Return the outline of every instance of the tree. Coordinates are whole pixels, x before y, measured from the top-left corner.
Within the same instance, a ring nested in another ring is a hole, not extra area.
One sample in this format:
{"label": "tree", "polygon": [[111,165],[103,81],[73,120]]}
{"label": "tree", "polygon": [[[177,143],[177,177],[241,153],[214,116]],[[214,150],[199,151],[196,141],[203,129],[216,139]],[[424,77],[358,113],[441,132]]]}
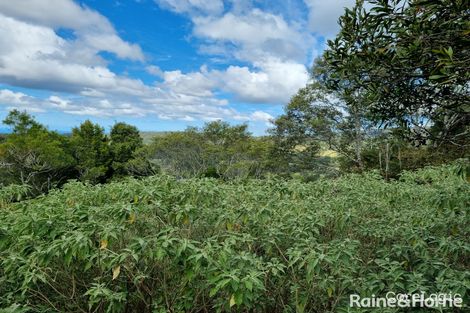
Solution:
{"label": "tree", "polygon": [[178,177],[200,177],[207,169],[206,160],[204,157],[204,143],[202,137],[195,128],[190,128],[183,132],[173,132],[154,138],[149,150],[149,159],[165,172]]}
{"label": "tree", "polygon": [[[275,139],[278,153],[286,158],[291,167],[290,171],[296,172],[312,170],[323,171],[332,169],[326,160],[320,156],[320,149],[325,148],[338,152],[349,170],[354,169],[363,170],[362,153],[364,143],[373,131],[370,121],[366,118],[359,101],[360,98],[358,94],[351,95],[348,89],[332,91],[320,79],[315,79],[296,94],[285,108],[285,114],[281,115],[274,123],[275,127],[271,132]],[[321,62],[317,62],[312,72],[320,72]]]}
{"label": "tree", "polygon": [[238,177],[246,177],[250,175],[250,163],[248,159],[248,152],[251,142],[251,133],[248,133],[248,124],[232,125],[223,121],[214,121],[205,124],[200,131],[205,144],[205,156],[207,167],[206,175],[230,179]]}
{"label": "tree", "polygon": [[243,124],[231,126],[229,123],[220,120],[211,122],[205,124],[201,131],[205,139],[210,143],[217,146],[223,146],[227,147],[235,143],[248,139],[251,135],[248,131],[248,124]]}
{"label": "tree", "polygon": [[[110,150],[112,157],[112,165],[113,175],[118,176],[124,176],[134,173],[136,162],[131,162],[134,164],[131,168],[129,162],[138,157],[137,150],[143,148],[143,140],[138,130],[135,126],[134,126],[121,122],[115,124],[112,128],[110,134]],[[142,174],[142,162],[138,162],[140,165],[139,170]]]}
{"label": "tree", "polygon": [[15,109],[10,111],[7,117],[3,120],[3,124],[4,124],[12,128],[12,133],[19,135],[25,134],[29,131],[33,129],[45,129],[42,125],[35,121],[34,118],[25,111],[23,112]]}
{"label": "tree", "polygon": [[79,174],[79,179],[83,181],[87,181],[95,183],[105,182],[110,175],[109,171],[112,159],[108,143],[108,139],[104,132],[104,129],[97,124],[93,124],[91,121],[87,120],[78,127],[73,128],[70,140],[71,150],[76,162],[76,168]]}
{"label": "tree", "polygon": [[224,179],[238,179],[250,177],[262,177],[271,165],[270,155],[273,145],[269,138],[255,138],[247,131],[247,124],[233,125],[220,121],[206,123],[203,128],[189,128],[183,132],[175,132],[156,137],[150,146],[151,154],[150,159],[155,161],[164,172],[180,177],[212,177]]}
{"label": "tree", "polygon": [[9,184],[11,183],[31,186],[31,191],[35,194],[42,193],[63,182],[70,177],[70,171],[75,163],[68,151],[66,138],[55,132],[50,131],[34,120],[32,116],[24,112],[12,110],[4,121],[4,123],[12,128],[12,132],[0,146],[0,165],[3,172],[2,179],[2,184]]}
{"label": "tree", "polygon": [[432,142],[435,147],[452,145],[462,152],[469,145],[470,131],[470,100],[469,89],[470,39],[469,35],[470,3],[466,0],[370,0],[366,11],[363,1],[359,1],[355,8],[346,10],[340,21],[341,31],[335,39],[328,41],[328,48],[323,55],[327,69],[324,78],[330,88],[335,90],[347,88],[352,91],[359,91],[364,95],[362,105],[372,119],[380,125],[387,127],[400,127],[404,136],[418,145]]}

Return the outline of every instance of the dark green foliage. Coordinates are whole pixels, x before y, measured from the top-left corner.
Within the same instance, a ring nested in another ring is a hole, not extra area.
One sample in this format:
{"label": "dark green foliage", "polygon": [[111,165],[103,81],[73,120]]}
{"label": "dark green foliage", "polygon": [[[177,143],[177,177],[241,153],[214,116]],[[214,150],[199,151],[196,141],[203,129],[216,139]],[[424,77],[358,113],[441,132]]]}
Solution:
{"label": "dark green foliage", "polygon": [[135,126],[130,125],[120,122],[122,123],[116,123],[111,130],[110,135],[110,152],[113,160],[112,165],[113,175],[118,176],[124,176],[131,175],[135,172],[134,169],[136,161],[132,162],[138,153],[137,150],[143,148],[143,141],[138,130]]}
{"label": "dark green foliage", "polygon": [[0,134],[0,144],[6,141],[6,140],[8,136],[7,134]]}
{"label": "dark green foliage", "polygon": [[39,129],[43,129],[44,127],[35,121],[33,117],[25,112],[21,112],[15,109],[10,111],[7,117],[3,120],[3,124],[4,124],[12,128],[12,132],[19,135],[27,133],[34,128]]}
{"label": "dark green foliage", "polygon": [[159,173],[160,169],[158,165],[154,163],[149,159],[149,155],[151,155],[152,148],[148,146],[143,146],[139,148],[132,153],[132,158],[127,161],[124,165],[126,175],[135,177],[139,177],[150,176]]}
{"label": "dark green foliage", "polygon": [[[84,311],[107,312],[294,312],[349,312],[349,293],[383,296],[390,290],[397,293],[428,292],[460,293],[468,304],[470,254],[469,231],[470,186],[465,175],[468,162],[456,165],[403,173],[400,180],[387,183],[376,173],[347,175],[335,180],[320,180],[307,184],[294,181],[253,180],[226,183],[212,179],[179,180],[166,176],[116,182],[105,185],[91,186],[76,182],[68,184],[44,197],[3,206],[0,213],[0,308],[22,307],[29,312],[77,312]],[[403,312],[398,309],[381,309],[380,312]],[[361,309],[356,312],[374,312],[378,309]]]}
{"label": "dark green foliage", "polygon": [[59,183],[64,182],[68,178],[67,174],[74,165],[74,161],[68,151],[67,143],[65,138],[57,133],[48,130],[43,126],[38,123],[29,115],[13,109],[4,121],[4,123],[12,128],[12,132],[0,146],[0,164],[2,175],[0,179],[0,184],[26,184],[32,186],[31,193],[37,194],[48,190]]}
{"label": "dark green foliage", "polygon": [[70,138],[70,143],[72,154],[76,161],[79,175],[79,179],[83,181],[89,181],[93,183],[104,182],[108,178],[110,165],[112,161],[108,138],[104,133],[104,129],[97,124],[93,124],[91,121],[87,120],[78,127],[73,128],[71,137]]}
{"label": "dark green foliage", "polygon": [[[338,153],[341,172],[361,171],[378,168],[386,178],[397,177],[402,169],[413,169],[432,164],[440,164],[469,156],[470,139],[469,50],[470,2],[439,0],[433,1],[411,0],[403,1],[369,0],[366,4],[360,0],[353,9],[346,9],[340,20],[341,30],[334,40],[328,41],[328,47],[312,68],[312,82],[296,94],[285,109],[285,113],[276,120],[273,132],[278,153],[290,165],[302,164],[305,170],[319,164],[318,142]],[[287,172],[301,172],[302,167],[292,166]],[[309,152],[311,156],[301,157]]]}
{"label": "dark green foliage", "polygon": [[12,185],[1,187],[0,190],[0,208],[5,207],[10,203],[20,201],[24,199],[28,196],[30,195],[31,188],[27,185],[16,185],[10,184]]}
{"label": "dark green foliage", "polygon": [[70,136],[66,136],[50,131],[25,112],[13,110],[2,123],[12,128],[12,133],[6,136],[0,140],[0,186],[12,184],[29,185],[31,194],[37,195],[64,183],[69,179],[77,179],[93,183],[103,183],[114,177],[133,176],[147,176],[157,173],[156,169],[147,158],[148,154],[148,147],[144,147],[142,140],[136,127],[122,123],[118,123],[112,128],[109,138],[101,127],[87,120],[78,127],[74,128]]}
{"label": "dark green foliage", "polygon": [[367,110],[374,121],[391,126],[399,126],[405,131],[403,135],[421,145],[430,139],[435,145],[467,145],[470,138],[470,97],[469,92],[470,36],[470,2],[466,0],[408,0],[404,1],[392,0],[387,1],[369,0],[365,11],[360,0],[354,9],[347,9],[340,19],[341,31],[335,39],[328,42],[328,48],[324,54],[325,65],[327,69],[323,77],[331,89],[348,89],[361,92],[366,95],[362,104]]}
{"label": "dark green foliage", "polygon": [[149,158],[154,160],[155,163],[167,173],[173,175],[181,177],[197,177],[202,175],[206,169],[203,158],[203,143],[199,134],[195,131],[191,129],[184,132],[171,133],[156,137],[150,147],[151,147]]}
{"label": "dark green foliage", "polygon": [[211,144],[215,146],[219,146],[228,147],[232,145],[243,141],[248,139],[252,135],[247,131],[248,125],[244,124],[232,126],[229,123],[221,121],[215,121],[206,124],[201,131],[205,140],[206,140]]}
{"label": "dark green foliage", "polygon": [[[394,179],[398,178],[403,170],[415,170],[427,165],[439,165],[448,163],[456,159],[460,156],[465,155],[465,152],[456,147],[457,151],[442,147],[438,148],[429,145],[425,145],[416,147],[392,132],[381,132],[380,134],[370,139],[366,142],[362,153],[362,157],[365,170],[376,169],[387,179],[393,178]],[[341,167],[344,172],[354,164],[346,159],[341,159]]]}

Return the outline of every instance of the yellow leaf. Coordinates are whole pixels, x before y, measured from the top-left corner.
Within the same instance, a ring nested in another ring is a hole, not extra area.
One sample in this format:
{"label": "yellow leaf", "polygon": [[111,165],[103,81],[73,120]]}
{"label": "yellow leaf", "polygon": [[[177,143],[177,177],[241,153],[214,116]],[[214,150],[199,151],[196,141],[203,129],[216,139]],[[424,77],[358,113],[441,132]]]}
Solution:
{"label": "yellow leaf", "polygon": [[120,272],[120,266],[116,266],[113,270],[113,276],[112,280],[114,280],[119,276]]}
{"label": "yellow leaf", "polygon": [[233,307],[234,306],[236,302],[235,301],[235,297],[232,293],[232,295],[229,302],[230,307]]}
{"label": "yellow leaf", "polygon": [[328,296],[331,297],[333,292],[333,290],[331,287],[327,289]]}
{"label": "yellow leaf", "polygon": [[183,224],[186,225],[188,225],[190,221],[188,216],[185,216],[183,220]]}
{"label": "yellow leaf", "polygon": [[128,220],[129,223],[132,224],[136,221],[136,214],[134,213],[130,213]]}
{"label": "yellow leaf", "polygon": [[134,196],[134,200],[133,198],[135,204],[137,204],[139,200],[140,199],[136,196]]}
{"label": "yellow leaf", "polygon": [[227,221],[226,226],[227,230],[230,231],[234,228],[233,227],[232,223],[228,222]]}
{"label": "yellow leaf", "polygon": [[102,250],[107,248],[108,244],[108,240],[104,239],[103,238],[100,242],[100,249]]}

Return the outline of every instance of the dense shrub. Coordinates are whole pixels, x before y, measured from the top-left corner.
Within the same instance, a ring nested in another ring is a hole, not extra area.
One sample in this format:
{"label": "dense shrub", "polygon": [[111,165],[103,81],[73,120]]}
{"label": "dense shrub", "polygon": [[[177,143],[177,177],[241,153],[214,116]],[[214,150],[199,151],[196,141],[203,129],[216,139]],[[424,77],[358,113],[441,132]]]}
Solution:
{"label": "dense shrub", "polygon": [[334,180],[321,180],[311,183],[264,180],[224,183],[214,179],[197,179],[179,180],[165,176],[116,182],[105,185],[91,186],[76,182],[67,183],[63,189],[35,199],[4,205],[0,210],[0,306],[9,309],[5,312],[199,312],[225,311],[254,312],[349,312],[349,293],[383,295],[387,292],[457,292],[467,297],[463,300],[468,303],[470,245],[469,230],[470,187],[461,170],[449,166],[404,173],[398,181],[385,182],[378,174],[350,175]]}

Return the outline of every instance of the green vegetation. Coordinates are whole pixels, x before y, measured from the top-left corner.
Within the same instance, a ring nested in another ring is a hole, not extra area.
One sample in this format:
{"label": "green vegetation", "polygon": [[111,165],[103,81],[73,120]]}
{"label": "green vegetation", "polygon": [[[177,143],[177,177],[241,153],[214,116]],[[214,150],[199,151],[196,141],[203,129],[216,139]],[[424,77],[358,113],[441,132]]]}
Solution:
{"label": "green vegetation", "polygon": [[470,126],[469,64],[470,60],[469,44],[470,10],[469,1],[425,0],[372,0],[358,1],[354,8],[346,9],[339,21],[341,29],[336,38],[328,41],[328,47],[312,68],[312,81],[295,95],[286,108],[285,113],[276,120],[273,134],[285,154],[294,153],[297,145],[308,147],[303,152],[316,152],[322,143],[340,155],[341,170],[360,172],[371,169],[379,169],[385,178],[397,178],[403,169],[414,169],[431,164],[442,164],[452,160],[469,156]]}
{"label": "green vegetation", "polygon": [[22,185],[26,184],[30,186],[32,191],[36,194],[50,189],[54,183],[58,183],[63,180],[64,176],[72,165],[74,160],[68,151],[67,143],[64,137],[55,132],[48,131],[45,127],[39,124],[30,116],[25,113],[13,110],[5,120],[4,123],[12,128],[12,133],[0,145],[0,184],[18,184]]}
{"label": "green vegetation", "polygon": [[25,112],[12,110],[3,123],[11,128],[13,132],[0,141],[0,186],[14,184],[30,186],[30,195],[35,196],[48,191],[52,188],[59,187],[71,178],[92,183],[103,183],[115,178],[125,176],[137,176],[153,174],[154,172],[142,152],[143,144],[138,131],[135,127],[124,123],[116,123],[112,128],[109,136],[106,135],[103,128],[87,120],[78,127],[74,128],[70,136],[65,136],[49,130],[44,126],[35,121],[33,117]]}
{"label": "green vegetation", "polygon": [[470,184],[465,180],[462,164],[404,173],[399,181],[387,183],[376,173],[348,175],[336,180],[327,179],[309,183],[268,180],[253,180],[237,183],[222,183],[214,179],[177,180],[167,176],[157,176],[140,180],[131,179],[94,187],[77,182],[66,184],[62,190],[52,191],[48,196],[3,206],[0,210],[0,307],[14,307],[16,303],[24,312],[81,312],[195,312],[218,311],[295,312],[349,312],[349,293],[382,295],[390,290],[397,292],[455,292],[465,295],[470,287],[469,261],[470,257],[468,210],[470,206]]}
{"label": "green vegetation", "polygon": [[400,126],[408,138],[421,142],[429,140],[437,144],[456,146],[464,144],[469,140],[470,111],[469,90],[470,38],[469,34],[470,8],[468,0],[410,0],[406,1],[388,0],[367,1],[373,5],[369,11],[363,1],[359,1],[354,9],[346,10],[340,20],[341,30],[337,37],[328,43],[329,48],[324,52],[325,70],[322,74],[324,80],[331,90],[343,91],[352,97],[368,114],[371,120],[391,126]]}
{"label": "green vegetation", "polygon": [[255,138],[248,132],[245,124],[233,126],[221,121],[217,121],[206,124],[202,129],[190,128],[183,132],[172,133],[154,138],[153,142],[149,147],[149,158],[166,173],[179,177],[215,177],[224,179],[261,178],[270,170],[270,155],[273,149],[273,142],[268,138]]}
{"label": "green vegetation", "polygon": [[[25,112],[11,111],[3,123],[11,128],[11,134],[0,138],[0,313],[18,312],[368,312],[348,307],[350,294],[385,296],[386,292],[405,293],[459,293],[468,307],[470,282],[470,178],[469,150],[470,144],[469,49],[470,9],[468,0],[371,0],[359,1],[340,18],[341,31],[311,69],[312,80],[292,98],[266,137],[253,137],[245,124],[234,126],[220,120],[180,132],[141,134],[135,126],[117,122],[107,134],[102,127],[87,120],[66,136],[49,130]],[[389,307],[379,312],[403,312]]]}

